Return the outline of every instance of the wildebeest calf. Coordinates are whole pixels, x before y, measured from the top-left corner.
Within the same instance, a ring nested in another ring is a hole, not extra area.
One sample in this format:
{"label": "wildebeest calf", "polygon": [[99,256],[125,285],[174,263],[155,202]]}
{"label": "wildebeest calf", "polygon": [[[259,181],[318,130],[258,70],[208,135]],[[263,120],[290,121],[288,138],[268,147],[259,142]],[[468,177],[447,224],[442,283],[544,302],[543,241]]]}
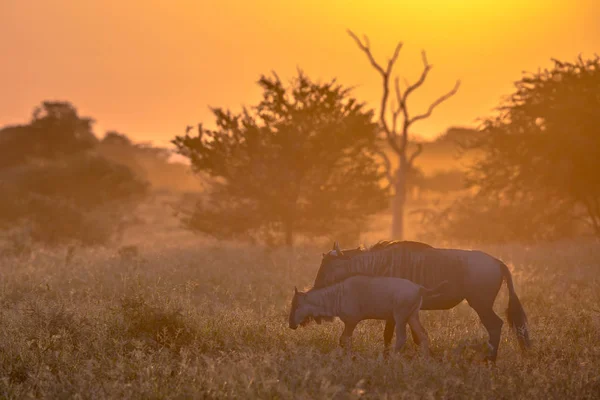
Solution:
{"label": "wildebeest calf", "polygon": [[396,339],[395,350],[399,351],[406,342],[406,323],[419,336],[421,349],[425,354],[429,354],[429,344],[428,335],[419,320],[419,312],[424,296],[428,297],[437,295],[446,282],[444,282],[433,289],[428,289],[405,279],[388,277],[353,276],[333,285],[317,289],[312,289],[307,292],[299,292],[295,287],[289,319],[289,327],[294,330],[300,325],[304,325],[312,318],[325,318],[338,317],[344,322],[345,328],[340,338],[340,345],[347,349],[351,348],[353,331],[359,322],[366,319],[394,320],[396,327]]}

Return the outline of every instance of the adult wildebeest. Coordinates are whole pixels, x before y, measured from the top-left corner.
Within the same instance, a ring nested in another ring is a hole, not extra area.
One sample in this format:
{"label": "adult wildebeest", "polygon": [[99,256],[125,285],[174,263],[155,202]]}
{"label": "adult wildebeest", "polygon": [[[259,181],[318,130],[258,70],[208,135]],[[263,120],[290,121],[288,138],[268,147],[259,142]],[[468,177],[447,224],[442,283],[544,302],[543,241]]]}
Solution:
{"label": "adult wildebeest", "polygon": [[289,328],[294,329],[303,324],[309,319],[323,317],[329,318],[338,317],[344,322],[345,327],[339,341],[340,345],[347,349],[351,349],[353,331],[359,322],[366,319],[373,319],[394,320],[396,328],[396,341],[395,350],[399,351],[403,346],[406,340],[406,325],[408,324],[419,340],[422,351],[425,355],[429,355],[429,341],[426,332],[420,323],[418,314],[424,299],[436,297],[447,282],[443,282],[434,289],[428,289],[405,279],[388,277],[353,276],[338,283],[319,289],[314,288],[306,292],[299,292],[295,287],[289,318]]}
{"label": "adult wildebeest", "polygon": [[[420,242],[382,241],[367,249],[352,249],[342,251],[336,241],[332,251],[324,255],[314,283],[314,288],[322,288],[355,275],[393,277],[404,278],[425,287],[435,287],[443,281],[449,281],[443,292],[437,297],[424,299],[421,310],[443,310],[453,308],[464,300],[476,311],[489,335],[490,352],[487,356],[488,360],[495,361],[497,355],[503,321],[493,310],[493,304],[503,281],[506,280],[509,293],[507,316],[508,322],[515,332],[522,351],[530,346],[526,315],[514,289],[511,272],[503,262],[483,252],[454,249],[439,249]],[[387,319],[384,331],[384,347],[387,351],[394,333],[394,319]],[[413,339],[418,345],[419,339],[413,331]]]}

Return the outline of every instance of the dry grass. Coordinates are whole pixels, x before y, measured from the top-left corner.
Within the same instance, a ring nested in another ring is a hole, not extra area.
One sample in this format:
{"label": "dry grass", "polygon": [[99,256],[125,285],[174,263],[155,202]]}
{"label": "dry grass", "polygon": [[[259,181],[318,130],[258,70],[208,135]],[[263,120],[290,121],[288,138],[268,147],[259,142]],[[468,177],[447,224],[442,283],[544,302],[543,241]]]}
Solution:
{"label": "dry grass", "polygon": [[[348,357],[338,350],[337,342],[341,329],[340,321],[291,331],[286,324],[293,286],[303,287],[312,284],[323,248],[313,247],[268,253],[259,248],[189,241],[185,245],[140,247],[139,256],[132,252],[86,250],[77,253],[69,267],[64,265],[64,253],[36,251],[27,259],[0,259],[0,398],[26,398],[340,398],[598,398],[600,394],[600,243],[576,242],[526,248],[518,245],[484,249],[508,262],[513,269],[518,292],[529,316],[534,347],[526,357],[519,352],[515,339],[505,324],[498,361],[494,367],[480,363],[478,353],[465,347],[466,342],[484,342],[486,334],[473,311],[465,304],[448,311],[422,312],[423,323],[430,333],[435,359],[423,361],[411,341],[403,354],[385,361],[381,358],[383,322],[367,321],[360,324],[355,336],[355,358]],[[502,316],[507,300],[505,286],[495,305]]]}

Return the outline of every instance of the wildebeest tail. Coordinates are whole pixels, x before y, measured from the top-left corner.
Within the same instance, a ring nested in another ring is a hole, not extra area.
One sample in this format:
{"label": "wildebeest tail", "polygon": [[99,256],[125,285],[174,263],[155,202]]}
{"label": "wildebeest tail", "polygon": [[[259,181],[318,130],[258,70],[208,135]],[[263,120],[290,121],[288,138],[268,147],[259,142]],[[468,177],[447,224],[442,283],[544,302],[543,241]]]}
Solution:
{"label": "wildebeest tail", "polygon": [[432,298],[437,297],[442,293],[444,288],[448,285],[449,281],[444,281],[439,284],[433,288],[429,289],[422,286],[421,285],[420,292],[424,298]]}
{"label": "wildebeest tail", "polygon": [[506,314],[509,325],[513,330],[517,336],[518,341],[521,349],[525,350],[531,346],[530,341],[527,324],[527,317],[520,301],[515,291],[512,278],[512,274],[508,268],[504,263],[500,262],[502,273],[506,281],[509,294],[509,299]]}

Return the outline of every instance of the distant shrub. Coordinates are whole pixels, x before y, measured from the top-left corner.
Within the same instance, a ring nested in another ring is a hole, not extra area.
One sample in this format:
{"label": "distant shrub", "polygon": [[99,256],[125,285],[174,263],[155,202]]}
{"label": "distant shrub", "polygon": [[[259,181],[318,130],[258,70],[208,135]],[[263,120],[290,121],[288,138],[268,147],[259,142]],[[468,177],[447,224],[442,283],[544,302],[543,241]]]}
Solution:
{"label": "distant shrub", "polygon": [[577,234],[581,228],[581,224],[574,217],[569,204],[542,202],[524,198],[517,202],[507,201],[479,196],[464,196],[448,207],[441,210],[420,210],[422,231],[419,238],[428,241],[448,241],[464,243],[496,243],[519,242],[527,243],[550,240],[555,240],[573,236]]}
{"label": "distant shrub", "polygon": [[114,164],[98,156],[83,153],[53,162],[31,163],[4,170],[0,173],[0,179],[5,195],[0,198],[0,230],[12,230],[21,225],[29,233],[32,241],[52,246],[75,242],[85,245],[105,244],[124,227],[124,223],[131,210],[147,191],[147,184],[139,179],[126,167]]}
{"label": "distant shrub", "polygon": [[192,172],[190,166],[176,162],[171,162],[172,152],[167,149],[146,144],[133,142],[124,134],[110,130],[96,146],[94,151],[101,156],[114,163],[128,167],[136,176],[149,182],[154,191],[162,190],[172,192],[198,191],[202,191],[202,178]]}
{"label": "distant shrub", "polygon": [[93,148],[98,141],[92,130],[93,118],[79,116],[77,109],[70,102],[54,101],[45,101],[38,106],[34,108],[30,122],[25,125],[7,126],[0,129],[0,169],[9,168],[25,164],[32,160],[59,160],[74,154],[79,154]]}
{"label": "distant shrub", "polygon": [[189,346],[194,340],[194,331],[191,327],[187,326],[182,315],[179,310],[164,303],[152,304],[146,295],[134,291],[123,296],[120,301],[120,310],[126,322],[128,336],[135,338],[143,343],[150,348],[155,349],[162,347],[169,348],[177,352],[184,346]]}
{"label": "distant shrub", "polygon": [[[569,230],[564,225],[587,225],[587,230],[600,237],[600,121],[600,55],[589,59],[578,58],[574,63],[552,59],[554,67],[533,73],[524,73],[522,79],[516,82],[514,92],[505,98],[494,114],[484,120],[480,129],[486,133],[464,144],[465,150],[479,152],[479,156],[467,172],[468,187],[476,189],[480,199],[501,199],[519,213],[526,208],[531,213],[519,215],[520,220],[513,222],[514,228],[520,230],[519,225],[527,225],[546,236],[561,236]],[[506,210],[506,215],[511,217],[512,211]],[[495,215],[505,215],[503,209]]]}
{"label": "distant shrub", "polygon": [[445,171],[439,171],[430,176],[422,178],[419,185],[419,189],[442,193],[464,190],[466,186],[465,181],[465,176],[464,172],[457,169],[453,169]]}

